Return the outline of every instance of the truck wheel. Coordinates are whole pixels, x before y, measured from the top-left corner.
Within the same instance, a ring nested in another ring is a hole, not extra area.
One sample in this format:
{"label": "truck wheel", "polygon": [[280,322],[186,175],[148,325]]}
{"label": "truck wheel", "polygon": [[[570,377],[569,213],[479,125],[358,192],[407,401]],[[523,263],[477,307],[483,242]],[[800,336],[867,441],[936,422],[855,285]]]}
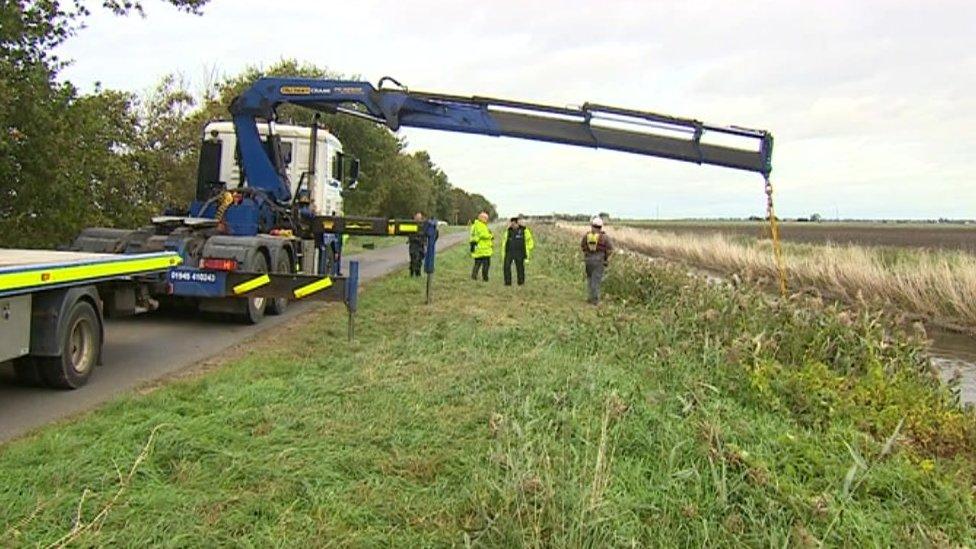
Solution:
{"label": "truck wheel", "polygon": [[[266,298],[260,297],[246,298],[246,304],[243,318],[246,323],[253,324],[257,324],[263,319],[268,302]],[[261,273],[265,273],[269,272],[268,262],[263,253],[256,252],[249,265],[248,271]]]}
{"label": "truck wheel", "polygon": [[[270,315],[280,315],[284,313],[287,308],[289,302],[289,298],[273,298],[268,300],[266,312]],[[287,251],[281,250],[276,267],[273,272],[286,274],[291,273],[291,264]]]}
{"label": "truck wheel", "polygon": [[102,343],[100,325],[98,313],[89,302],[82,300],[77,302],[70,308],[60,344],[61,356],[36,358],[40,373],[46,383],[53,388],[76,389],[86,384],[97,362]]}
{"label": "truck wheel", "polygon": [[16,378],[19,383],[28,386],[38,386],[42,384],[42,380],[35,357],[23,356],[13,360],[13,367]]}

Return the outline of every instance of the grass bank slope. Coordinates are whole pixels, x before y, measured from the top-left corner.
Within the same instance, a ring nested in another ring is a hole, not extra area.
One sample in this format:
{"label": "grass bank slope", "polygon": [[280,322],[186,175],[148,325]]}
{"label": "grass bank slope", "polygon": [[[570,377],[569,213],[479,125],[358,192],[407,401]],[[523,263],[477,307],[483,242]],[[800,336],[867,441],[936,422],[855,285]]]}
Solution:
{"label": "grass bank slope", "polygon": [[205,376],[118,400],[69,424],[58,425],[0,448],[0,545],[25,546],[50,543],[195,545],[528,546],[870,544],[974,543],[974,422],[927,371],[918,346],[890,331],[883,319],[809,303],[768,301],[766,296],[692,280],[680,272],[621,257],[611,268],[608,303],[597,308],[584,304],[582,269],[571,238],[540,230],[527,288],[504,288],[497,268],[489,285],[469,280],[465,249],[458,247],[442,256],[434,305],[422,306],[421,283],[398,274],[367,288],[355,343],[345,342],[344,313],[335,307],[302,319],[303,329]]}

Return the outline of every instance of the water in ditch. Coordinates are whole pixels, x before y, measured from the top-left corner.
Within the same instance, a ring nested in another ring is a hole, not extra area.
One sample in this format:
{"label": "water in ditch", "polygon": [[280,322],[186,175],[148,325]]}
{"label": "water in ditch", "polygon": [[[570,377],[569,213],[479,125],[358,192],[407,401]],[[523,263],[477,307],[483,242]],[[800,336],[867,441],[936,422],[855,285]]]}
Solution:
{"label": "water in ditch", "polygon": [[929,329],[928,333],[932,341],[930,352],[932,362],[938,370],[941,378],[947,382],[957,377],[959,384],[960,399],[963,403],[976,405],[976,338],[966,334],[962,334],[939,329]]}

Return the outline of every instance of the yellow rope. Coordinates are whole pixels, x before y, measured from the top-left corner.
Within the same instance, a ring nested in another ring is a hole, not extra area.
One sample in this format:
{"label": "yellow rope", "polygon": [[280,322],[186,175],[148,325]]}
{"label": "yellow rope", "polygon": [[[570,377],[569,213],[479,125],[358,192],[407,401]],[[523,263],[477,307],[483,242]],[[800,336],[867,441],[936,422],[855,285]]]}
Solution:
{"label": "yellow rope", "polygon": [[234,200],[233,195],[229,192],[226,191],[221,194],[215,214],[215,220],[219,223],[223,221],[223,218],[226,211],[233,202]]}
{"label": "yellow rope", "polygon": [[787,293],[787,278],[784,259],[779,234],[778,222],[775,215],[773,203],[773,189],[772,184],[768,176],[765,179],[765,189],[767,200],[767,216],[769,220],[774,258],[778,272],[779,278],[779,287],[781,296],[785,297]]}

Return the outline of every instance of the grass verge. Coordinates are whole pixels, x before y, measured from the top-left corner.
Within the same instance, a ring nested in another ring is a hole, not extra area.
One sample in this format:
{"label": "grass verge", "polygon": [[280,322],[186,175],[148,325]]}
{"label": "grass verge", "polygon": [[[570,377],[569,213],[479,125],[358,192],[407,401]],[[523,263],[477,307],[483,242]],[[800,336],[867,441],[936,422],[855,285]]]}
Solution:
{"label": "grass verge", "polygon": [[814,302],[769,300],[764,294],[697,281],[679,271],[624,257],[614,263],[607,281],[608,303],[597,308],[586,306],[574,239],[541,229],[526,288],[505,288],[495,268],[491,284],[470,281],[465,248],[449,250],[440,261],[434,305],[422,306],[422,283],[397,275],[367,287],[356,342],[346,342],[341,309],[318,311],[286,345],[265,347],[204,377],[120,399],[69,424],[53,426],[0,448],[0,544],[17,546],[69,541],[84,545],[531,545],[582,546],[637,545],[973,544],[976,423],[926,369],[920,346],[873,313],[850,313]]}

